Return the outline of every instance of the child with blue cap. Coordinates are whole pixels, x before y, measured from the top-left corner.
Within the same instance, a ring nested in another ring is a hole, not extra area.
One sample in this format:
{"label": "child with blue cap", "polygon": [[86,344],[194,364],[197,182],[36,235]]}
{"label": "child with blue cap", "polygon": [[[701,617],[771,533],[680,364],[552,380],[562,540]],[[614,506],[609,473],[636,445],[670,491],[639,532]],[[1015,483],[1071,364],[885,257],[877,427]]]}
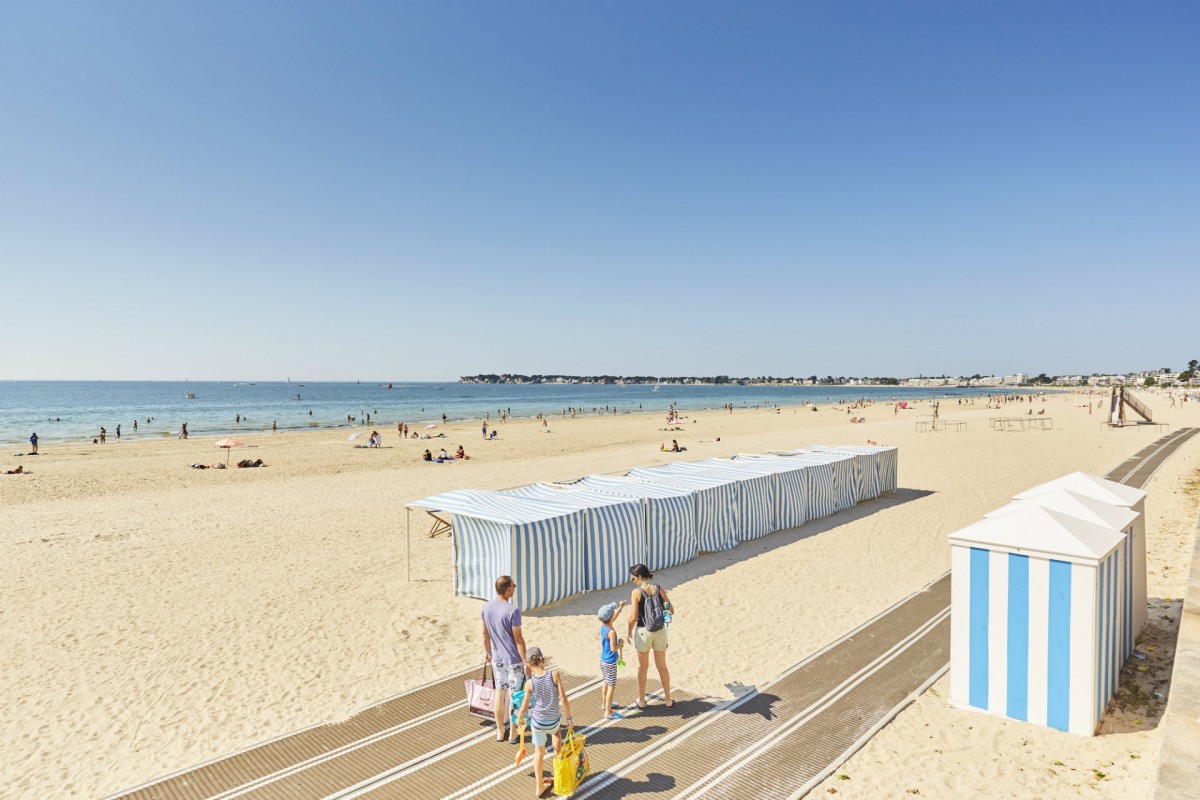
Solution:
{"label": "child with blue cap", "polygon": [[597,612],[602,624],[600,630],[601,647],[600,660],[601,671],[604,682],[602,708],[606,719],[622,719],[624,715],[613,710],[619,653],[624,643],[617,635],[614,629],[616,619],[625,605],[624,600],[619,603],[611,602],[601,607]]}

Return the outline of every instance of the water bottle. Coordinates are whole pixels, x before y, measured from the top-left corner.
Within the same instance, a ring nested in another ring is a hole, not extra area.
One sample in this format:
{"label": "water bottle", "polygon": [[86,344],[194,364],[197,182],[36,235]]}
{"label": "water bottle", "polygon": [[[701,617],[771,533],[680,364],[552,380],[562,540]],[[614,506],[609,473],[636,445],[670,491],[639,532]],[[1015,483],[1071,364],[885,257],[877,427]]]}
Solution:
{"label": "water bottle", "polygon": [[664,611],[663,616],[664,625],[670,624],[673,618],[671,610],[671,606],[670,602],[666,602],[663,607]]}

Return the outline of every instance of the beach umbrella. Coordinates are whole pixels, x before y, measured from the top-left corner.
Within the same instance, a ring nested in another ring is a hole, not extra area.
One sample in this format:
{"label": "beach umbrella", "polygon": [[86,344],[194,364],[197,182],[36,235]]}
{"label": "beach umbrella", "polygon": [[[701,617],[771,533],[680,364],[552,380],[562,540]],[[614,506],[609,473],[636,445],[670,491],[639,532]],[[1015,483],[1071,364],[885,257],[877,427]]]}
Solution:
{"label": "beach umbrella", "polygon": [[360,437],[363,434],[360,432],[356,432],[349,435],[347,441],[352,441]]}
{"label": "beach umbrella", "polygon": [[229,461],[229,452],[232,448],[244,446],[244,443],[238,440],[231,438],[226,438],[217,443],[217,448],[222,448],[227,450],[227,465]]}

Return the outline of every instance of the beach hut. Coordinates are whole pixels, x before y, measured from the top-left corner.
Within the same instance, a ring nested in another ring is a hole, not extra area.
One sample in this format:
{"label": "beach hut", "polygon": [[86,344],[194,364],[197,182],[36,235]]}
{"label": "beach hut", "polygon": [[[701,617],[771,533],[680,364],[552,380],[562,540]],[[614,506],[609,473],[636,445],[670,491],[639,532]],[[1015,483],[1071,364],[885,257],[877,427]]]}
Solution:
{"label": "beach hut", "polygon": [[523,610],[533,609],[584,591],[583,540],[586,523],[584,511],[562,504],[480,490],[456,490],[411,502],[408,507],[450,516],[455,594],[488,600],[494,598],[494,580],[501,575],[511,575],[518,585],[512,602]]}
{"label": "beach hut", "polygon": [[619,497],[639,499],[643,503],[646,532],[646,557],[644,562],[652,572],[694,559],[698,552],[696,524],[696,499],[694,490],[667,486],[624,477],[595,475],[585,477],[572,485]]}
{"label": "beach hut", "polygon": [[771,455],[784,457],[810,463],[823,463],[832,465],[834,480],[833,490],[834,496],[834,512],[852,508],[858,501],[858,480],[855,476],[856,462],[852,454],[810,451],[805,448],[785,451],[769,451]]}
{"label": "beach hut", "polygon": [[1119,562],[1124,535],[1115,529],[1031,503],[1027,507],[982,520],[950,535],[952,572],[951,609],[950,705],[978,710],[1074,733],[1092,736],[1115,689],[1123,658],[1119,638],[1122,573]]}
{"label": "beach hut", "polygon": [[857,503],[878,496],[878,491],[872,492],[873,487],[878,485],[877,471],[874,461],[874,457],[868,454],[845,449],[833,450],[825,450],[815,447],[799,449],[799,453],[824,454],[847,457],[851,459],[851,467],[850,471],[854,485],[854,502]]}
{"label": "beach hut", "polygon": [[645,522],[643,504],[634,498],[623,498],[586,489],[542,484],[534,484],[501,492],[505,494],[567,505],[585,512],[586,529],[583,537],[584,591],[594,591],[608,588],[628,582],[628,570],[631,565],[645,562],[646,556]]}
{"label": "beach hut", "polygon": [[1015,512],[1033,505],[1051,509],[1091,522],[1109,527],[1121,533],[1124,538],[1120,550],[1118,565],[1121,572],[1120,591],[1118,601],[1120,610],[1118,643],[1123,662],[1134,650],[1136,634],[1134,629],[1133,600],[1133,530],[1138,514],[1127,507],[1114,505],[1064,489],[1058,489],[1036,494],[1024,500],[1015,501],[985,515],[987,519]]}
{"label": "beach hut", "polygon": [[1131,572],[1133,633],[1135,639],[1144,626],[1147,618],[1145,504],[1146,492],[1123,484],[1082,472],[1074,472],[1057,479],[1041,484],[1014,496],[1014,500],[1025,500],[1047,492],[1063,489],[1087,496],[1115,506],[1127,508],[1139,515],[1133,526],[1130,567]]}
{"label": "beach hut", "polygon": [[857,446],[853,445],[813,445],[811,450],[819,452],[840,452],[857,454],[867,458],[872,467],[872,471],[868,472],[867,489],[867,497],[876,497],[884,493],[893,492],[897,489],[898,461],[898,451],[897,447],[870,445]]}
{"label": "beach hut", "polygon": [[807,520],[808,490],[804,464],[781,462],[777,460],[765,461],[756,461],[752,459],[724,459],[710,458],[698,462],[724,469],[734,469],[768,477],[771,493],[771,527],[776,531],[799,527]]}
{"label": "beach hut", "polygon": [[675,462],[651,468],[668,474],[699,475],[732,482],[737,486],[736,499],[738,506],[738,523],[737,534],[740,542],[761,538],[772,532],[773,512],[772,508],[773,494],[770,475],[699,462]]}
{"label": "beach hut", "polygon": [[737,454],[734,461],[777,465],[782,469],[803,471],[806,489],[806,521],[825,517],[837,512],[839,505],[839,499],[837,491],[836,468],[833,463],[818,461],[808,461],[796,458],[774,455]]}
{"label": "beach hut", "polygon": [[701,475],[697,473],[667,473],[656,469],[636,468],[626,473],[629,477],[672,488],[688,490],[694,493],[697,547],[700,552],[710,552],[730,549],[738,545],[738,484],[734,481]]}

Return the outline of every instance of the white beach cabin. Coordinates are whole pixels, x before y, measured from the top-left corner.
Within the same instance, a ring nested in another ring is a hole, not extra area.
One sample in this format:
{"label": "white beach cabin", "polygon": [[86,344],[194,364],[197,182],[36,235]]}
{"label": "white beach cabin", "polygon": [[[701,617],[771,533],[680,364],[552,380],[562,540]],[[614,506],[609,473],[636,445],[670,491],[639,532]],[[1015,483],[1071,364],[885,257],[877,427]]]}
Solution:
{"label": "white beach cabin", "polygon": [[1120,642],[1121,590],[1120,550],[1126,536],[1111,528],[1035,504],[975,523],[950,535],[952,572],[951,617],[950,705],[960,708],[973,709],[1083,735],[1092,735],[1115,688],[1123,653]]}
{"label": "white beach cabin", "polygon": [[1131,566],[1132,576],[1133,634],[1135,638],[1144,626],[1147,616],[1145,506],[1146,492],[1123,484],[1082,472],[1074,472],[1060,478],[1041,484],[1014,496],[1014,500],[1024,500],[1049,491],[1064,489],[1108,503],[1115,506],[1128,508],[1139,515],[1133,524],[1132,559]]}
{"label": "white beach cabin", "polygon": [[652,572],[689,561],[697,556],[698,550],[696,527],[696,504],[695,491],[661,485],[624,477],[595,475],[583,478],[572,485],[586,488],[619,497],[636,498],[643,503],[645,511],[647,554],[644,562]]}
{"label": "white beach cabin", "polygon": [[1118,641],[1120,648],[1122,666],[1135,647],[1136,632],[1134,628],[1133,600],[1133,530],[1138,514],[1127,507],[1111,505],[1103,501],[1062,489],[1037,494],[1026,500],[1015,501],[985,515],[988,519],[1013,513],[1032,505],[1044,507],[1110,528],[1122,534],[1124,539],[1119,551],[1118,568],[1121,574],[1119,601],[1120,612]]}

